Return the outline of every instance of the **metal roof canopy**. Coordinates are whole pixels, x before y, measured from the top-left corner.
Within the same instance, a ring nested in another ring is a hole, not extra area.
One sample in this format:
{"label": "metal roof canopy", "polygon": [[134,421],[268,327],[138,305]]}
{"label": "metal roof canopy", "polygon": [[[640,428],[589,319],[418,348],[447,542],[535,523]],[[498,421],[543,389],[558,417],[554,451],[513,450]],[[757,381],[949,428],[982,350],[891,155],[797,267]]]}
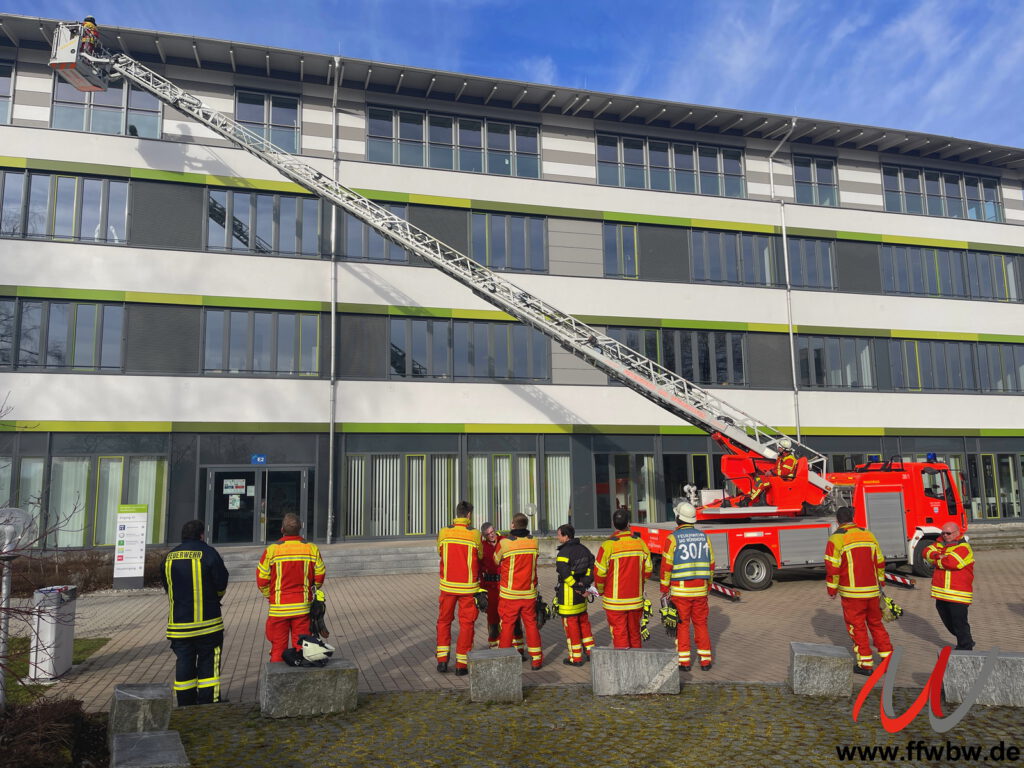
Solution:
{"label": "metal roof canopy", "polygon": [[[628,132],[649,127],[689,130],[711,135],[776,139],[782,136],[792,120],[792,116],[689,104],[410,67],[339,56],[341,85],[374,93],[392,94],[511,109],[530,115],[556,114],[595,119],[599,130]],[[311,83],[332,84],[336,75],[333,56],[229,41],[101,25],[103,44],[143,61]],[[1024,149],[931,134],[795,116],[799,120],[790,141],[801,145],[876,151],[892,156],[976,164],[984,167],[1018,169],[1024,167]],[[0,57],[8,42],[18,47],[48,49],[57,20],[0,14]]]}

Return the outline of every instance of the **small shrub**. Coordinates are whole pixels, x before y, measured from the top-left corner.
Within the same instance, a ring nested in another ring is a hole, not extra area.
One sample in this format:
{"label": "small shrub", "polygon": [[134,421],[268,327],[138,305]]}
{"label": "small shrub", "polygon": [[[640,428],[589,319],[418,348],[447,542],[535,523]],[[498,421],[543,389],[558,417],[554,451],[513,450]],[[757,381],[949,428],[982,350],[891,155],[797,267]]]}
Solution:
{"label": "small shrub", "polygon": [[[64,550],[29,552],[12,561],[13,569],[12,587],[14,597],[30,597],[36,589],[58,585],[76,585],[80,594],[111,588],[113,584],[113,549],[97,550]],[[147,549],[143,583],[148,587],[160,587],[160,569],[167,549],[163,548]]]}
{"label": "small shrub", "polygon": [[5,768],[97,768],[108,765],[109,757],[106,745],[106,716],[84,713],[81,701],[68,699],[42,699],[28,704],[12,705],[0,717],[0,750]]}

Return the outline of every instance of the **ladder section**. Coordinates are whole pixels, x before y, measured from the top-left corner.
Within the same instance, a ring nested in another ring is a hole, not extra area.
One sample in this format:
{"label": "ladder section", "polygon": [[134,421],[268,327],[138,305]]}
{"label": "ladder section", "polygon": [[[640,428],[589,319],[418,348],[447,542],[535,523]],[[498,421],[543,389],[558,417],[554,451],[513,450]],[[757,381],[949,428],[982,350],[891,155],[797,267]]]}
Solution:
{"label": "ladder section", "polygon": [[[125,54],[111,54],[105,51],[95,56],[81,55],[97,67],[110,69],[263,161],[300,186],[347,211],[405,249],[410,250],[463,285],[485,301],[548,336],[573,355],[583,359],[676,416],[705,431],[722,434],[768,460],[776,459],[778,442],[787,436],[675,373],[525,291],[423,231],[273,145],[270,141],[216,110]],[[793,440],[794,454],[808,458],[810,483],[827,492],[832,486],[825,478],[826,457]]]}

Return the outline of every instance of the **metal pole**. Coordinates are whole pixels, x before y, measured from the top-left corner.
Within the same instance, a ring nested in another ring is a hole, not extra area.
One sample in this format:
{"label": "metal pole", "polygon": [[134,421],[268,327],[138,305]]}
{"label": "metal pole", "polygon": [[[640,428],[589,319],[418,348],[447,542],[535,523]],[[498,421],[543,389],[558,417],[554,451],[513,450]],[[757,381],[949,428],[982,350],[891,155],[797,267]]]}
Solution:
{"label": "metal pole", "polygon": [[9,556],[0,556],[0,567],[3,571],[2,582],[2,594],[0,594],[0,714],[6,710],[6,670],[8,662],[9,634],[9,608],[12,576],[10,563],[13,557]]}
{"label": "metal pole", "polygon": [[[331,292],[330,332],[329,419],[328,473],[327,528],[326,543],[331,544],[333,540],[333,530],[335,515],[335,460],[336,421],[337,353],[337,287],[338,267],[336,254],[338,209],[334,205],[329,206],[331,221],[330,244]],[[332,103],[332,138],[333,168],[335,181],[340,177],[337,146],[337,100],[339,81],[339,57],[334,57],[334,77]]]}

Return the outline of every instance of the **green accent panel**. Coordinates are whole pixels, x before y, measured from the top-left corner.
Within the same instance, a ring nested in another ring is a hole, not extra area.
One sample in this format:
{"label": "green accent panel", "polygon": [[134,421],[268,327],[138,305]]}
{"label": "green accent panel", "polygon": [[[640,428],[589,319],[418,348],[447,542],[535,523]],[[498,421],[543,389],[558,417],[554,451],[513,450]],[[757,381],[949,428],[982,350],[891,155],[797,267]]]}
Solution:
{"label": "green accent panel", "polygon": [[238,433],[327,433],[330,425],[326,422],[282,422],[278,423],[270,422],[173,422],[171,431],[178,432],[215,432]]}
{"label": "green accent panel", "polygon": [[893,336],[896,332],[890,329],[868,328],[852,328],[823,326],[801,325],[794,325],[794,332],[805,334],[856,336],[868,336],[888,338]]}
{"label": "green accent panel", "polygon": [[378,434],[413,433],[460,434],[464,432],[466,425],[455,423],[412,423],[408,424],[394,423],[339,423],[336,428],[338,432],[353,434]]}
{"label": "green accent panel", "polygon": [[[393,202],[408,203],[410,199],[410,193],[392,192],[388,191],[354,188],[351,190],[358,194],[376,201]],[[436,198],[434,199],[441,200],[446,198]]]}
{"label": "green accent panel", "polygon": [[408,203],[418,204],[462,208],[468,209],[472,207],[472,201],[468,199],[463,199],[417,194],[408,194]]}
{"label": "green accent panel", "polygon": [[744,322],[692,320],[665,320],[660,323],[660,327],[671,328],[706,329],[711,330],[749,330],[749,324]]}
{"label": "green accent panel", "polygon": [[507,321],[518,321],[514,317],[498,310],[482,310],[460,309],[454,309],[450,310],[450,317],[457,319],[480,320]]}
{"label": "green accent panel", "polygon": [[14,288],[15,295],[21,297],[97,301],[107,301],[120,302],[125,300],[126,293],[122,291],[89,289],[80,289],[30,286],[19,286]]}
{"label": "green accent panel", "polygon": [[32,170],[40,170],[61,173],[73,173],[118,176],[129,177],[132,169],[128,167],[70,161],[63,161],[39,159],[27,159],[27,167]]}
{"label": "green accent panel", "polygon": [[692,219],[686,218],[641,214],[606,212],[603,215],[603,220],[608,221],[631,223],[643,223],[684,227],[691,226]]}
{"label": "green accent panel", "polygon": [[124,294],[124,300],[128,302],[162,304],[175,304],[199,306],[203,304],[203,297],[198,295],[182,294],[173,294],[142,292],[125,291]]}
{"label": "green accent panel", "polygon": [[1001,245],[982,243],[976,243],[970,242],[967,244],[969,249],[974,250],[1003,253],[1020,254],[1024,254],[1024,247],[1019,246]]}
{"label": "green accent panel", "polygon": [[925,247],[955,249],[967,249],[969,244],[965,241],[957,241],[940,239],[886,235],[882,235],[882,243],[895,244],[913,245]]}
{"label": "green accent panel", "polygon": [[[804,437],[809,436],[883,436],[888,434],[883,427],[854,427],[838,428],[816,427],[803,427],[801,433]],[[783,431],[795,433],[795,430],[780,430]]]}
{"label": "green accent panel", "polygon": [[537,433],[552,434],[570,434],[574,431],[571,425],[537,424],[465,424],[463,431],[468,434],[488,434],[492,433],[503,434],[533,434]]}
{"label": "green accent panel", "polygon": [[432,317],[441,318],[450,318],[453,312],[449,309],[444,309],[427,307],[411,306],[388,306],[388,314],[394,316]]}
{"label": "green accent panel", "polygon": [[257,298],[237,297],[203,296],[201,302],[203,306],[232,307],[250,309],[271,309],[297,311],[318,312],[330,310],[330,302],[324,302],[297,300],[285,300]]}
{"label": "green accent panel", "polygon": [[659,434],[666,435],[702,435],[706,434],[704,431],[694,426],[661,426],[659,429]]}
{"label": "green accent panel", "polygon": [[892,338],[903,338],[924,339],[945,340],[976,341],[978,337],[977,333],[955,332],[925,331],[916,331],[898,330],[894,329],[891,333]]}
{"label": "green accent panel", "polygon": [[780,323],[775,324],[765,323],[750,323],[746,325],[748,331],[752,331],[772,333],[788,333],[788,326]]}
{"label": "green accent panel", "polygon": [[975,340],[983,342],[1012,343],[1024,343],[1024,336],[1017,335],[987,334],[974,334]]}
{"label": "green accent panel", "polygon": [[833,239],[838,235],[835,231],[812,229],[814,228],[791,227],[787,227],[787,236],[824,238]]}
{"label": "green accent panel", "polygon": [[386,315],[389,314],[389,307],[382,305],[354,303],[346,303],[338,302],[336,311],[345,313],[360,314]]}
{"label": "green accent panel", "polygon": [[883,242],[883,236],[874,234],[842,231],[836,231],[834,236],[838,239],[880,243]]}
{"label": "green accent panel", "polygon": [[555,217],[594,220],[599,220],[603,217],[600,212],[590,210],[544,206],[480,200],[473,200],[472,203],[474,208],[503,212],[529,214]]}
{"label": "green accent panel", "polygon": [[721,229],[769,234],[777,234],[779,230],[777,226],[748,223],[711,220],[691,219],[692,226],[702,228]]}
{"label": "green accent panel", "polygon": [[173,431],[171,422],[94,421],[18,421],[0,422],[0,431],[64,432],[169,432]]}
{"label": "green accent panel", "polygon": [[15,168],[28,168],[28,161],[24,158],[18,158],[0,155],[0,166]]}

